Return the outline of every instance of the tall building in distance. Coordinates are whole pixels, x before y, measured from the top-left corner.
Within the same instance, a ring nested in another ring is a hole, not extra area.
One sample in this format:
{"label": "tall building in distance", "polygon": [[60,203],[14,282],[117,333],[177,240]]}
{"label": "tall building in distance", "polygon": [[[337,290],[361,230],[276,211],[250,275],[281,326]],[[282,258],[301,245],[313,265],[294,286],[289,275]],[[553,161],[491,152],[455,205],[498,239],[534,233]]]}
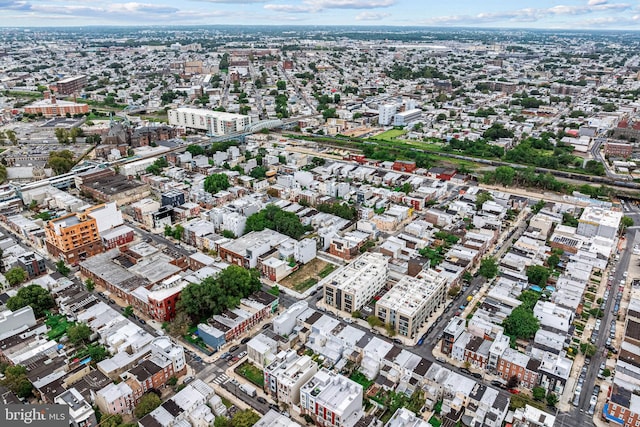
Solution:
{"label": "tall building in distance", "polygon": [[383,126],[387,126],[391,124],[395,114],[396,114],[397,108],[395,104],[384,104],[379,107],[379,114],[378,123]]}
{"label": "tall building in distance", "polygon": [[80,92],[85,86],[87,82],[87,76],[83,75],[78,75],[80,76],[69,77],[59,81],[56,84],[57,93],[61,95],[71,95]]}
{"label": "tall building in distance", "polygon": [[251,117],[243,115],[217,111],[185,107],[181,107],[174,110],[168,110],[168,118],[169,124],[175,126],[181,126],[190,129],[204,130],[210,135],[224,135],[245,130],[251,123]]}

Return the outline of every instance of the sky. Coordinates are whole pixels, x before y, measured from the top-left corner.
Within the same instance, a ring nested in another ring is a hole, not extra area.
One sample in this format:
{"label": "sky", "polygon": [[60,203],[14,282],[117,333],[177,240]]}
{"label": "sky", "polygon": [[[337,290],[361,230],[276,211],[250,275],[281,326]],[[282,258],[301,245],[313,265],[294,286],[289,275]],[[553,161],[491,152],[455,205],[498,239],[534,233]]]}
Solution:
{"label": "sky", "polygon": [[263,25],[340,25],[468,27],[566,29],[613,29],[640,30],[640,0],[363,0],[142,0],[138,1],[100,0],[0,0],[0,27],[115,25],[121,26],[158,25],[211,25],[220,24]]}

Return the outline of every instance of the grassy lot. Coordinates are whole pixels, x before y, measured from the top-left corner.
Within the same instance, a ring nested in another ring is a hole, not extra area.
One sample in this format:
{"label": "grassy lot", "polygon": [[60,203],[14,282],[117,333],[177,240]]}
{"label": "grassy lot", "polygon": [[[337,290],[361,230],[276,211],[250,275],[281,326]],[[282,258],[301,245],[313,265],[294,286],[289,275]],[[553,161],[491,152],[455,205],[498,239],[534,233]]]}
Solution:
{"label": "grassy lot", "polygon": [[244,362],[244,363],[235,369],[236,373],[242,376],[254,384],[260,387],[264,387],[264,372],[248,362]]}
{"label": "grassy lot", "polygon": [[373,139],[393,140],[407,133],[407,131],[399,129],[392,129],[387,131],[373,137]]}
{"label": "grassy lot", "polygon": [[302,266],[296,271],[287,277],[280,281],[281,285],[299,292],[303,292],[318,283],[323,278],[329,275],[336,267],[335,265],[328,263],[317,258]]}
{"label": "grassy lot", "polygon": [[355,371],[349,378],[353,381],[361,385],[365,391],[369,388],[374,381],[367,379],[365,375],[358,371]]}
{"label": "grassy lot", "polygon": [[48,315],[45,324],[51,329],[47,334],[50,340],[55,340],[63,336],[66,332],[69,327],[73,325],[73,323],[68,322],[65,316],[61,315]]}

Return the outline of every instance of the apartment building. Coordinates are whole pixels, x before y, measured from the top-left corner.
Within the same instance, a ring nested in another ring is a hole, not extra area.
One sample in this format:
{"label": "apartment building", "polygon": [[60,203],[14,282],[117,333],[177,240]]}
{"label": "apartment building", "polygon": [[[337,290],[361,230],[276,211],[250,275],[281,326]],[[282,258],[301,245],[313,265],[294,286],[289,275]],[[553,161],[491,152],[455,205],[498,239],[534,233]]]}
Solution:
{"label": "apartment building", "polygon": [[453,346],[460,336],[465,332],[466,328],[466,323],[464,319],[460,317],[453,317],[449,322],[443,332],[443,337],[441,345],[441,352],[445,354],[449,354],[452,352]]}
{"label": "apartment building", "polygon": [[269,364],[264,370],[264,376],[265,392],[269,393],[276,400],[287,405],[298,405],[300,401],[300,390],[304,384],[318,372],[318,364],[307,355],[299,356],[293,349],[278,355],[276,359]]}
{"label": "apartment building", "polygon": [[47,251],[55,258],[62,258],[68,263],[74,264],[99,253],[103,252],[103,245],[98,230],[98,224],[95,218],[89,215],[92,210],[100,207],[95,207],[83,212],[71,213],[55,219],[48,222],[45,228],[45,239]]}
{"label": "apartment building", "polygon": [[606,142],[605,145],[605,156],[628,158],[633,154],[633,146],[630,144],[622,143]]}
{"label": "apartment building", "polygon": [[532,358],[526,355],[508,347],[503,353],[498,362],[496,369],[498,374],[507,382],[513,376],[518,378],[521,386],[531,389],[539,384],[539,375],[538,371],[540,366],[540,361]]}
{"label": "apartment building", "polygon": [[439,275],[434,270],[422,271],[415,277],[404,276],[381,298],[376,302],[375,315],[386,324],[390,324],[398,335],[414,338],[420,328],[445,300],[447,284],[445,278]]}
{"label": "apartment building", "polygon": [[80,75],[66,78],[56,82],[56,89],[58,94],[65,95],[71,95],[75,93],[80,92],[82,88],[86,85],[87,81],[87,75]]}
{"label": "apartment building", "polygon": [[251,117],[243,115],[217,111],[184,107],[168,111],[168,119],[169,125],[180,126],[191,129],[204,130],[210,135],[223,135],[232,133],[242,131],[251,125]]}
{"label": "apartment building", "polygon": [[69,406],[69,423],[70,427],[88,427],[97,426],[97,422],[94,409],[75,388],[71,388],[54,398],[54,403],[56,404]]}
{"label": "apartment building", "polygon": [[340,374],[335,374],[326,368],[317,372],[300,390],[300,409],[302,414],[310,415],[318,426],[347,427],[353,427],[363,415],[363,390],[362,386]]}
{"label": "apartment building", "polygon": [[388,258],[381,254],[367,252],[359,257],[352,263],[336,271],[324,280],[324,301],[328,305],[350,313],[359,310],[373,298],[385,285],[388,275]]}
{"label": "apartment building", "polygon": [[45,262],[43,257],[38,254],[34,252],[27,252],[17,257],[17,265],[27,272],[28,278],[34,278],[43,274],[47,273]]}

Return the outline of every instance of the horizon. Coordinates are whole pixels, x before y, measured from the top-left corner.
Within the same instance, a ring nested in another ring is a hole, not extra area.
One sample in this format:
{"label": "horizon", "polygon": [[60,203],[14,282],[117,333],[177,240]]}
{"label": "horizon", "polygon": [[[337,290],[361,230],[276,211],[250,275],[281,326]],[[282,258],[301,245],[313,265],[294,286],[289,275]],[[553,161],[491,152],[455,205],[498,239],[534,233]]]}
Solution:
{"label": "horizon", "polygon": [[640,3],[620,0],[566,0],[561,3],[557,0],[521,1],[516,5],[496,0],[487,0],[481,3],[464,0],[446,4],[413,0],[185,0],[176,4],[168,0],[149,0],[145,2],[118,2],[102,6],[94,5],[84,0],[59,0],[52,2],[41,0],[0,0],[0,28],[70,28],[104,26],[126,27],[228,25],[249,26],[343,26],[366,27],[374,25],[380,27],[504,29],[535,30],[625,30],[640,31]]}

